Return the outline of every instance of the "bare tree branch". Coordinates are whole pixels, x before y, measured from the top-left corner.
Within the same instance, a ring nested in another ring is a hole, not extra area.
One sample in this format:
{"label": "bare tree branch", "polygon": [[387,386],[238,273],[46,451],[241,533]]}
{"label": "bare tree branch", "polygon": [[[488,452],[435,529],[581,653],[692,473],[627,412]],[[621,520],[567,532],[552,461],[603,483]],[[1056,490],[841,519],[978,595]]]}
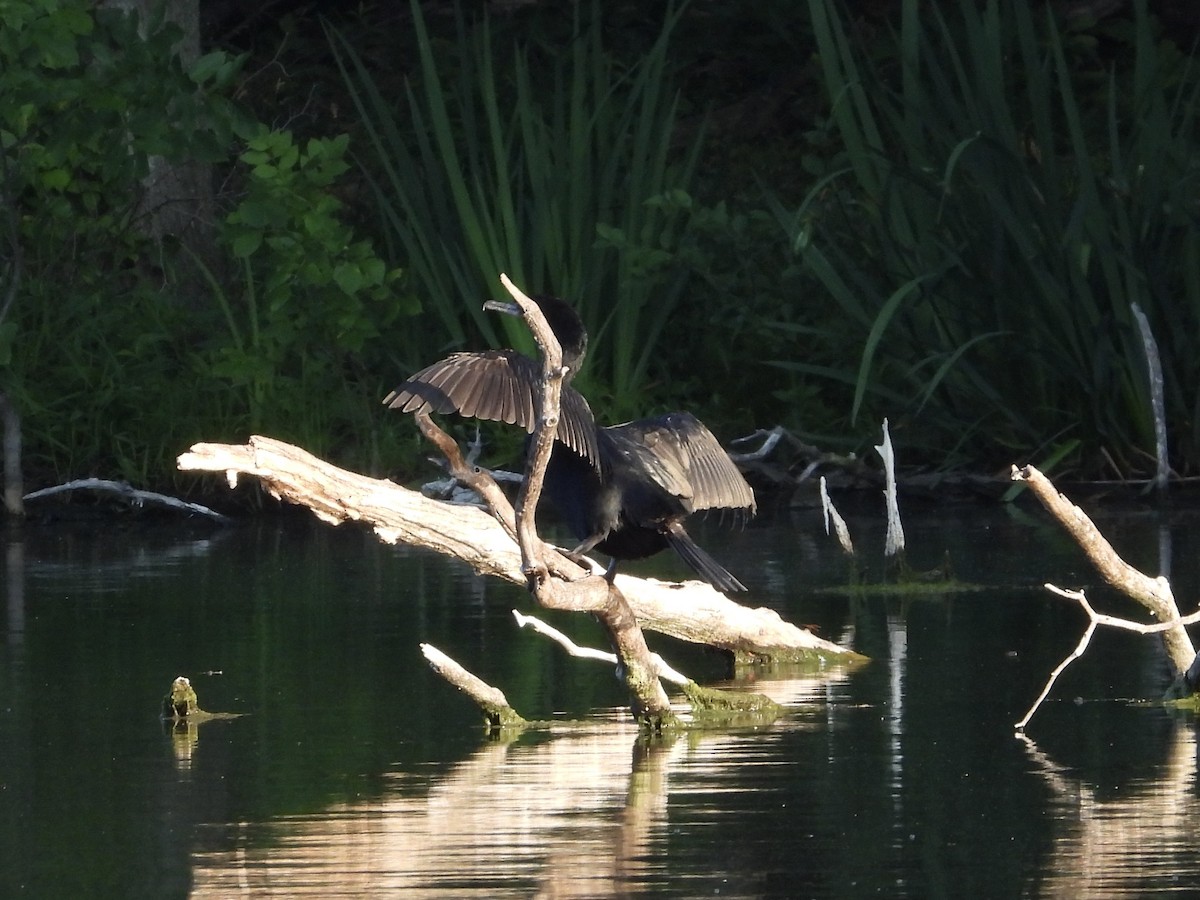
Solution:
{"label": "bare tree branch", "polygon": [[1196,656],[1194,646],[1180,619],[1179,610],[1168,580],[1161,576],[1151,578],[1125,562],[1082,510],[1062,495],[1042,473],[1032,466],[1021,468],[1013,466],[1011,473],[1012,481],[1025,481],[1046,508],[1074,538],[1105,581],[1143,606],[1162,624],[1166,648],[1177,673],[1186,671]]}

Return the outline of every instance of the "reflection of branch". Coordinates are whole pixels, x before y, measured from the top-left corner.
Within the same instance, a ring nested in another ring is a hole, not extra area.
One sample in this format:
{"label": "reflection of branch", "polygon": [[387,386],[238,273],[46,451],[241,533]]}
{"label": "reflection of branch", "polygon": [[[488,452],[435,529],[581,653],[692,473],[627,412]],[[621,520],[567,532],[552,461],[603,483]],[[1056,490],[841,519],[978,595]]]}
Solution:
{"label": "reflection of branch", "polygon": [[1066,776],[1067,771],[1037,747],[1036,743],[1024,733],[1017,735],[1025,747],[1026,751],[1034,765],[1034,770],[1040,773],[1056,793],[1067,797],[1072,793]]}
{"label": "reflection of branch", "polygon": [[1119,791],[1099,791],[1042,752],[1033,741],[1021,733],[1031,771],[1042,777],[1059,807],[1050,835],[1052,839],[1040,894],[1057,897],[1138,896],[1146,894],[1147,873],[1154,870],[1174,882],[1179,875],[1175,865],[1194,844],[1194,797],[1196,762],[1196,736],[1192,727],[1178,727],[1166,739],[1166,763],[1145,768]]}

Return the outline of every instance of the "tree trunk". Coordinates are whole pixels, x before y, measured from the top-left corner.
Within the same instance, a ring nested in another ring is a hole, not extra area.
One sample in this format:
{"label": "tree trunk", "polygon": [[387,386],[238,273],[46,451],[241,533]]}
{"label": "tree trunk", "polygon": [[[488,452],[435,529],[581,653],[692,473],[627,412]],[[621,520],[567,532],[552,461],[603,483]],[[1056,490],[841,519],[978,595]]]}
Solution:
{"label": "tree trunk", "polygon": [[[177,299],[193,306],[199,306],[207,292],[207,282],[196,260],[215,273],[220,268],[212,231],[215,212],[212,165],[191,160],[174,162],[160,156],[149,158],[149,173],[143,181],[137,221],[139,229],[159,247],[173,242],[191,253],[173,253],[173,284]],[[183,34],[173,49],[184,68],[190,67],[201,55],[198,0],[122,0],[103,0],[102,5],[122,10],[139,18],[139,32],[144,38],[154,13],[162,6],[163,20],[180,28]]]}

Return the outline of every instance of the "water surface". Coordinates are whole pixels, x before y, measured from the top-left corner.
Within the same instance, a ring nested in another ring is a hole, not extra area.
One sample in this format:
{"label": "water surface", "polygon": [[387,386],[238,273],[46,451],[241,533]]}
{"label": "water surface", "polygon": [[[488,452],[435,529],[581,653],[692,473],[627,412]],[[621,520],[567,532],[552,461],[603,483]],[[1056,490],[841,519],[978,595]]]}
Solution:
{"label": "water surface", "polygon": [[[1160,695],[1169,673],[1155,639],[1102,631],[1018,741],[1012,727],[1083,632],[1085,617],[1040,585],[1087,586],[1094,601],[1124,615],[1135,611],[1102,588],[1079,553],[1036,509],[910,508],[906,522],[912,565],[933,568],[946,556],[971,590],[883,595],[850,590],[847,566],[812,512],[783,515],[732,534],[701,525],[697,536],[751,588],[750,599],[872,658],[860,671],[742,676],[727,686],[764,692],[788,706],[788,716],[770,727],[693,733],[640,743],[611,670],[576,659],[512,623],[511,608],[532,611],[525,592],[424,552],[382,545],[365,531],[292,521],[221,529],[163,521],[78,530],[29,528],[11,535],[5,549],[6,618],[0,661],[0,895],[40,897],[417,896],[440,897],[671,895],[740,897],[1127,896],[1200,887],[1200,857],[1189,821],[1197,800],[1195,721],[1131,701]],[[1167,569],[1185,607],[1197,593],[1195,514],[1128,509],[1096,517],[1124,554],[1153,574]],[[527,717],[591,717],[505,742],[484,739],[473,707],[429,671],[417,646],[428,640],[499,687]],[[157,720],[160,699],[178,673],[190,676],[204,708],[246,715],[175,732]],[[677,667],[708,684],[730,676],[718,654],[651,635],[651,642]],[[882,522],[868,509],[848,517],[861,552],[872,561],[882,543]],[[603,638],[588,618],[545,615],[579,641],[601,646]],[[666,558],[641,569],[665,576],[680,573]],[[861,580],[877,581],[882,566],[871,562]]]}

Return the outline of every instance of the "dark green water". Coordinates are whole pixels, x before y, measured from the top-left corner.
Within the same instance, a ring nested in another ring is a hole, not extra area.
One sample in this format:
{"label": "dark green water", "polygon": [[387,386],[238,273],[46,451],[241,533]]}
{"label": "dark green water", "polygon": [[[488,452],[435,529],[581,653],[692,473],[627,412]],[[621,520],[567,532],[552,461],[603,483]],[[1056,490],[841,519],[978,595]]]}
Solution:
{"label": "dark green water", "polygon": [[[985,588],[951,595],[868,596],[847,594],[841,556],[809,512],[730,533],[701,527],[700,537],[751,589],[751,599],[873,658],[854,674],[757,679],[751,686],[787,703],[789,715],[771,728],[695,734],[643,747],[625,719],[622,692],[607,667],[576,660],[512,623],[511,608],[531,612],[526,594],[428,554],[381,545],[366,532],[295,523],[220,529],[164,523],[67,532],[29,528],[6,544],[4,640],[0,650],[0,896],[56,897],[311,896],[673,896],[1108,897],[1200,888],[1193,810],[1197,808],[1196,722],[1128,701],[1161,694],[1167,669],[1153,638],[1100,632],[1085,658],[1069,668],[1020,741],[1012,729],[1085,628],[1084,615],[1039,587],[1047,579],[1073,588],[1098,582],[1078,553],[1040,513],[969,508],[910,511],[906,522],[912,563],[932,568],[948,551],[958,576]],[[533,734],[507,745],[482,740],[473,708],[428,670],[417,645],[428,640],[494,684],[527,716],[596,714],[596,727]],[[1157,573],[1164,560],[1185,610],[1200,592],[1194,514],[1125,513],[1097,520],[1131,562]],[[159,700],[179,673],[191,677],[204,709],[246,714],[174,735],[157,720]],[[712,653],[650,637],[675,666],[709,683],[726,677]],[[849,517],[859,547],[870,556],[882,542],[875,515]],[[589,620],[547,617],[582,642],[602,643]],[[1097,586],[1092,600],[1121,614],[1133,611]]]}

